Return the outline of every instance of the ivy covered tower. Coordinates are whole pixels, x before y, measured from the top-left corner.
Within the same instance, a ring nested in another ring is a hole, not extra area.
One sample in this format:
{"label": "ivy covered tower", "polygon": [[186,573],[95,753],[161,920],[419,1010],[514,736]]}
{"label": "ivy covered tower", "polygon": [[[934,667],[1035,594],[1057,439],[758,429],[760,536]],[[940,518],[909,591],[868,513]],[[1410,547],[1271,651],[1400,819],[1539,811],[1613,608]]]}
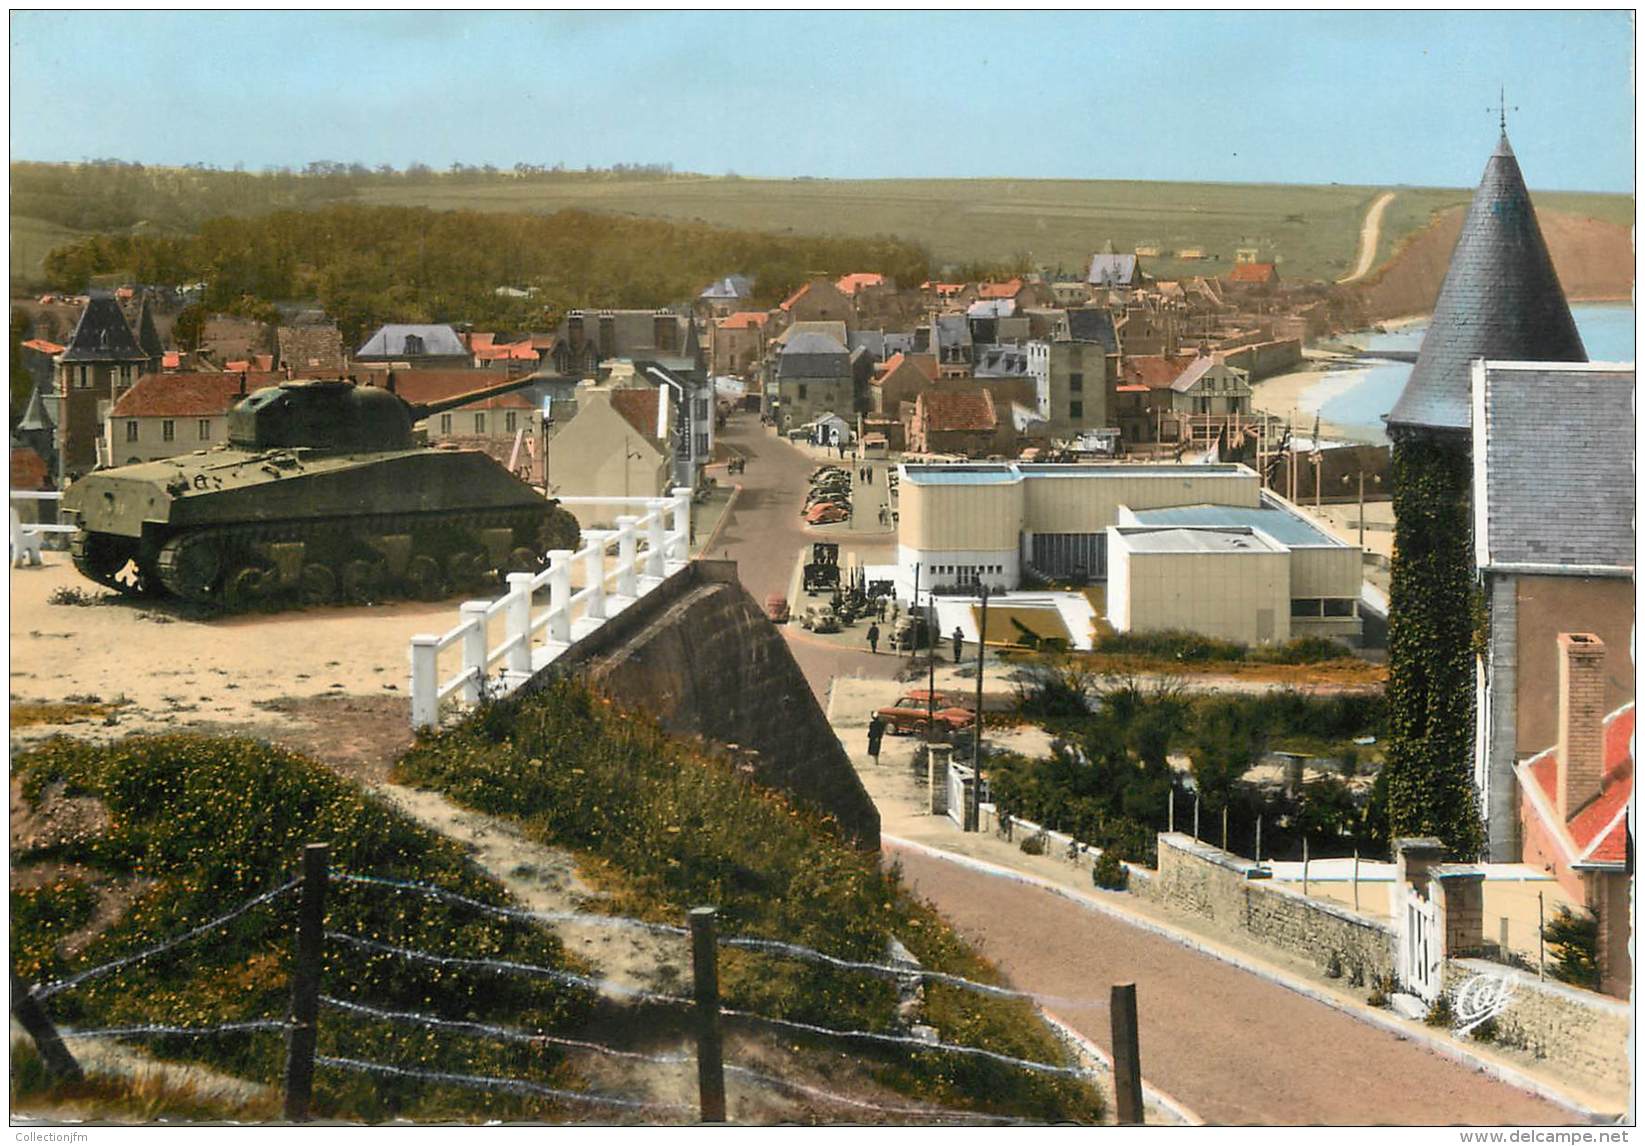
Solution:
{"label": "ivy covered tower", "polygon": [[1581,362],[1587,357],[1537,221],[1520,169],[1504,130],[1470,206],[1413,371],[1386,424],[1393,447],[1393,507],[1396,519],[1389,616],[1390,732],[1386,761],[1391,836],[1438,836],[1459,858],[1474,859],[1484,847],[1483,823],[1473,778],[1475,722],[1475,660],[1487,623],[1476,587],[1471,526],[1471,363],[1477,359]]}

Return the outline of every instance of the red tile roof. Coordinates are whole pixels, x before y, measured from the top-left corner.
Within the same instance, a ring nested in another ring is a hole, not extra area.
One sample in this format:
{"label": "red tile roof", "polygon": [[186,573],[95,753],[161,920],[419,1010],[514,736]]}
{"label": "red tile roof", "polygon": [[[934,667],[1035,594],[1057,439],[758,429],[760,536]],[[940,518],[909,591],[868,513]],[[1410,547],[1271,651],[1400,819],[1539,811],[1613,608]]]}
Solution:
{"label": "red tile roof", "polygon": [[63,352],[66,347],[44,339],[32,339],[21,343],[23,347],[34,350],[47,355],[55,355]]}
{"label": "red tile roof", "polygon": [[923,423],[926,431],[993,431],[997,425],[997,418],[992,397],[988,391],[980,388],[967,387],[963,388],[923,391],[917,401],[923,405]]}
{"label": "red tile roof", "polygon": [[[495,344],[490,341],[472,348],[477,360],[482,362],[501,361],[536,361],[540,355],[531,340],[527,339],[522,341],[508,344]],[[492,336],[486,335],[487,340]]]}
{"label": "red tile roof", "polygon": [[466,336],[467,345],[470,350],[477,353],[492,346],[495,340],[495,334],[491,332],[472,332]]}
{"label": "red tile roof", "polygon": [[[1635,706],[1631,703],[1606,718],[1604,729],[1604,771],[1599,795],[1576,813],[1565,826],[1576,852],[1577,863],[1623,863],[1626,857],[1626,822],[1624,814],[1631,801],[1634,769],[1633,736],[1635,729]],[[1544,796],[1549,807],[1557,807],[1557,748],[1550,748],[1522,766]]]}
{"label": "red tile roof", "polygon": [[1013,299],[1022,290],[1023,284],[1021,278],[1015,278],[1003,283],[986,282],[978,284],[978,297],[983,300],[992,299]]}
{"label": "red tile roof", "polygon": [[1121,367],[1121,378],[1128,384],[1139,384],[1154,389],[1168,389],[1171,385],[1194,360],[1191,356],[1132,355],[1123,357]]}
{"label": "red tile roof", "polygon": [[163,353],[162,365],[164,369],[171,370],[175,370],[179,368],[181,364],[181,351],[167,351]]}
{"label": "red tile roof", "polygon": [[1229,279],[1233,283],[1252,284],[1267,284],[1273,282],[1277,277],[1275,265],[1271,263],[1247,263],[1235,265],[1230,272]]}
{"label": "red tile roof", "polygon": [[734,330],[757,328],[763,328],[769,320],[770,315],[766,312],[755,312],[745,311],[733,313],[716,322],[716,326],[721,329]]}
{"label": "red tile roof", "polygon": [[852,273],[844,276],[837,280],[835,284],[842,292],[849,296],[854,296],[860,288],[883,285],[886,281],[883,275],[875,273]]}
{"label": "red tile roof", "polygon": [[33,448],[25,446],[11,447],[10,456],[10,488],[14,490],[40,490],[49,488],[48,469],[46,462]]}
{"label": "red tile roof", "polygon": [[[207,417],[224,415],[242,396],[240,373],[196,373],[144,374],[114,405],[110,417]],[[284,373],[264,372],[247,372],[246,393],[284,381]]]}
{"label": "red tile roof", "polygon": [[628,421],[641,436],[654,443],[660,440],[657,433],[658,411],[658,391],[650,388],[627,388],[610,391],[611,406]]}
{"label": "red tile roof", "polygon": [[812,284],[808,282],[800,287],[780,304],[781,309],[785,311],[791,310],[794,305],[810,290]]}
{"label": "red tile roof", "polygon": [[[453,369],[395,370],[395,392],[407,401],[416,404],[440,401],[468,392],[483,389],[509,380],[510,374],[494,371]],[[535,409],[534,401],[518,391],[509,393],[474,402],[458,408],[476,410],[502,408]],[[381,387],[386,386],[386,380],[375,374],[365,383]]]}

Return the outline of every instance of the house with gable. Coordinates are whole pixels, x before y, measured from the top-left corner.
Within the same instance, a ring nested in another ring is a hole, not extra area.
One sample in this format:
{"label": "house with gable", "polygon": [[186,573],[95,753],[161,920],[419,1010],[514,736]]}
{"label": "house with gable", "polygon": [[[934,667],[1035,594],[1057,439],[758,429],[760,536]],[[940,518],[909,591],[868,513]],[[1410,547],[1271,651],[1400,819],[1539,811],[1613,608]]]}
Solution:
{"label": "house with gable", "polygon": [[782,432],[811,422],[824,413],[849,414],[854,410],[854,377],[850,353],[842,342],[829,335],[807,331],[794,334],[787,338],[777,359],[772,388],[768,390],[769,409]]}
{"label": "house with gable", "polygon": [[826,277],[819,276],[798,288],[781,303],[779,308],[785,325],[801,322],[830,321],[843,322],[849,329],[855,326],[855,310],[852,298]]}
{"label": "house with gable", "polygon": [[732,274],[710,284],[697,295],[695,310],[702,317],[709,320],[720,319],[747,308],[753,296],[754,281],[751,277],[740,274]]}
{"label": "house with gable", "polygon": [[471,353],[452,326],[441,324],[384,324],[355,353],[354,360],[362,364],[404,364],[410,368],[446,369],[472,367],[473,361]]}
{"label": "house with gable", "polygon": [[951,386],[923,391],[918,395],[907,432],[908,447],[914,453],[940,453],[982,457],[997,452],[1001,445],[1000,423],[993,396],[981,386]]}
{"label": "house with gable", "polygon": [[134,385],[140,375],[151,367],[150,355],[140,345],[113,295],[101,291],[91,293],[64,350],[53,359],[57,374],[58,407],[57,420],[60,463],[65,476],[78,476],[101,464],[109,464],[103,430],[108,414],[119,397]]}
{"label": "house with gable", "polygon": [[[674,465],[669,441],[673,434],[673,406],[664,392],[648,386],[619,387],[586,382],[578,387],[576,414],[557,426],[546,447],[546,487],[550,497],[661,497],[669,488]],[[638,507],[604,506],[571,506],[583,528],[610,528],[618,515],[638,513]]]}
{"label": "house with gable", "polygon": [[902,403],[913,403],[920,392],[931,387],[939,378],[936,360],[931,354],[897,353],[885,362],[871,383],[871,408],[873,413],[900,420]]}
{"label": "house with gable", "polygon": [[1602,992],[1627,999],[1632,986],[1630,917],[1633,845],[1629,815],[1633,791],[1635,711],[1634,701],[1607,712],[1608,675],[1605,643],[1592,633],[1564,632],[1557,635],[1557,738],[1552,745],[1514,767],[1520,793],[1518,811],[1524,863],[1548,872],[1566,893],[1584,905],[1597,921],[1596,951]]}
{"label": "house with gable", "polygon": [[1110,246],[1109,250],[1092,255],[1086,279],[1086,285],[1101,290],[1131,291],[1143,286],[1143,276],[1137,255],[1114,253]]}
{"label": "house with gable", "polygon": [[709,355],[712,373],[749,375],[756,370],[766,351],[766,330],[771,316],[765,311],[736,311],[714,320],[710,327],[709,344]]}

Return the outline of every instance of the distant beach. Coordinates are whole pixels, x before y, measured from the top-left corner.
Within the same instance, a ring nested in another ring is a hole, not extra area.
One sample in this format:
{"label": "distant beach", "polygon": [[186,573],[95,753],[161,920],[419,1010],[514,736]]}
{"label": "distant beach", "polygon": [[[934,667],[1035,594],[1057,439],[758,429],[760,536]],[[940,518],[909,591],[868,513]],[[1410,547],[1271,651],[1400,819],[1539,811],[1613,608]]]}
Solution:
{"label": "distant beach", "polygon": [[[1382,416],[1392,408],[1411,372],[1411,364],[1404,362],[1367,362],[1339,352],[1310,350],[1304,368],[1253,384],[1253,408],[1291,420],[1297,435],[1311,435],[1317,416],[1321,437],[1341,442],[1386,444]],[[1591,361],[1634,361],[1635,319],[1631,304],[1578,303],[1571,308]],[[1374,330],[1354,332],[1337,337],[1333,342],[1367,351],[1417,351],[1426,332],[1429,315],[1391,319]]]}

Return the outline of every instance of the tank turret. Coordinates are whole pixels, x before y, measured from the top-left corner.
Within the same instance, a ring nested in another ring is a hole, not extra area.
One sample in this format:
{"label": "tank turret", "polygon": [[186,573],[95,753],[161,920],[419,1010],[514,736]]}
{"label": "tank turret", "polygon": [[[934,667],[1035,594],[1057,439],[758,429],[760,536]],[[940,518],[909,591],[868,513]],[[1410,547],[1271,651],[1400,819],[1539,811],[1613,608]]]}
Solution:
{"label": "tank turret", "polygon": [[93,472],[64,492],[63,512],[78,528],[72,547],[76,568],[94,580],[127,593],[175,595],[191,601],[240,608],[288,603],[368,602],[395,596],[436,598],[454,590],[479,590],[505,572],[538,570],[550,549],[576,547],[579,530],[570,514],[480,450],[431,450],[418,441],[413,427],[428,416],[527,387],[542,377],[531,374],[429,403],[411,403],[397,393],[392,372],[382,387],[359,385],[353,379],[289,381],[251,393],[230,409],[228,445],[172,458]]}

